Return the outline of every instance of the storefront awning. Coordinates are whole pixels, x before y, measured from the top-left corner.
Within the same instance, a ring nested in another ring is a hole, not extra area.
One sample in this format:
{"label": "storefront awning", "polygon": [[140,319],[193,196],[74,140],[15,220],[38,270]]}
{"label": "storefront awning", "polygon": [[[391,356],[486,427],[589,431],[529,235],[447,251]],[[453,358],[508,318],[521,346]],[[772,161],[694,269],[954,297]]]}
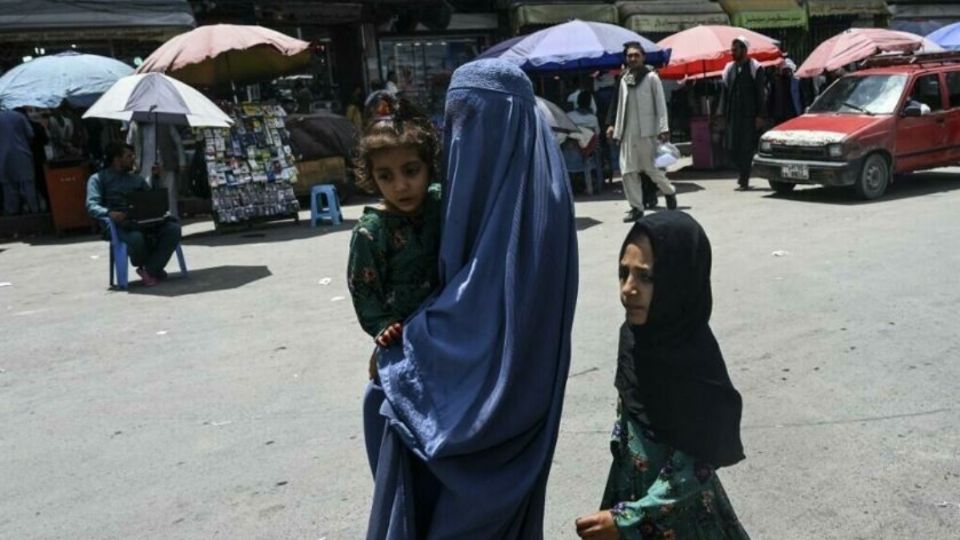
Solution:
{"label": "storefront awning", "polygon": [[729,16],[732,25],[752,29],[778,28],[807,27],[807,11],[794,0],[718,0]]}
{"label": "storefront awning", "polygon": [[569,3],[531,2],[529,3],[515,3],[511,8],[511,22],[515,31],[525,26],[536,25],[552,25],[566,22],[575,19],[613,24],[619,24],[619,18],[616,6],[609,4],[583,3]]}
{"label": "storefront awning", "polygon": [[675,33],[697,25],[730,25],[730,19],[719,5],[708,0],[642,0],[617,2],[621,25],[638,33]]}
{"label": "storefront awning", "polygon": [[889,11],[885,0],[807,0],[808,13],[810,17],[833,16],[884,15],[889,15]]}
{"label": "storefront awning", "polygon": [[195,20],[187,0],[89,0],[69,2],[50,0],[0,0],[0,41],[30,41],[38,38],[51,39],[62,36],[74,36],[80,39],[100,39],[104,38],[123,39],[147,39],[169,37],[196,26]]}

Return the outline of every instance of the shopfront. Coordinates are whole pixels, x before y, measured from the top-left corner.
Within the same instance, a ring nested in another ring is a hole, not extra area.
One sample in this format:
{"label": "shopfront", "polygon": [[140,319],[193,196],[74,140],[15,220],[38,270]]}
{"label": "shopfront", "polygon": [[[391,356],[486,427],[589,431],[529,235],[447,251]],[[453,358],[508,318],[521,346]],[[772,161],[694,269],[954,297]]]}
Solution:
{"label": "shopfront", "polygon": [[655,42],[675,33],[697,25],[730,25],[729,17],[719,5],[709,0],[642,0],[617,2],[617,6],[621,25]]}
{"label": "shopfront", "polygon": [[619,24],[619,15],[616,5],[594,2],[576,2],[541,0],[528,2],[513,2],[509,11],[511,26],[514,34],[525,34],[545,27],[567,22],[573,19],[614,24]]}
{"label": "shopfront", "polygon": [[794,0],[719,0],[720,4],[729,16],[732,25],[747,28],[780,41],[780,48],[794,58],[804,58],[809,52],[807,39],[808,19],[807,10]]}
{"label": "shopfront", "polygon": [[[138,57],[143,58],[166,39],[195,27],[194,16],[187,0],[86,0],[82,2],[64,2],[49,0],[22,0],[15,2],[3,2],[0,11],[0,72],[35,58],[70,50],[113,57],[131,66]],[[40,217],[19,215],[6,217],[0,233],[35,234],[53,229],[59,233],[72,230],[88,230],[91,222],[85,211],[85,188],[87,179],[97,166],[104,140],[110,136],[99,121],[80,120],[80,111],[91,102],[68,100],[65,107],[55,111],[37,110],[32,113],[36,130],[43,129],[47,137],[46,149],[33,151],[36,162],[36,185],[50,213]]]}
{"label": "shopfront", "polygon": [[497,29],[497,14],[454,14],[445,30],[441,32],[431,32],[421,25],[413,34],[382,34],[378,40],[379,63],[378,70],[379,81],[385,83],[389,80],[393,81],[404,95],[426,111],[430,116],[439,120],[442,116],[446,92],[453,71],[460,66],[471,61],[494,42]]}

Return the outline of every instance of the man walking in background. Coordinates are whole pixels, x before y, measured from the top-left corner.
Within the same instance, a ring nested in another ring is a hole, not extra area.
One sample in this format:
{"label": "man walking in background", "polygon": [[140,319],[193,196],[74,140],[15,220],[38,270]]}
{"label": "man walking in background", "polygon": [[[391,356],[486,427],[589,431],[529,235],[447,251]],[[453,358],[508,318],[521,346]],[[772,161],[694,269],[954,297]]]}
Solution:
{"label": "man walking in background", "polygon": [[641,173],[646,173],[665,195],[669,209],[675,209],[677,205],[675,189],[661,170],[655,166],[655,157],[659,142],[669,141],[669,131],[667,109],[662,84],[657,74],[651,69],[644,65],[644,50],[639,42],[629,42],[623,47],[628,69],[621,78],[616,107],[616,119],[614,125],[608,127],[607,136],[620,141],[620,168],[622,172],[624,191],[631,207],[623,221],[628,222],[636,221],[643,216],[644,202]]}
{"label": "man walking in background", "polygon": [[764,72],[759,62],[748,56],[749,43],[745,37],[740,36],[732,42],[731,50],[734,60],[726,65],[723,74],[722,110],[726,120],[726,128],[724,136],[725,147],[738,171],[738,190],[748,190],[753,158],[756,151],[758,139],[765,122],[765,89]]}

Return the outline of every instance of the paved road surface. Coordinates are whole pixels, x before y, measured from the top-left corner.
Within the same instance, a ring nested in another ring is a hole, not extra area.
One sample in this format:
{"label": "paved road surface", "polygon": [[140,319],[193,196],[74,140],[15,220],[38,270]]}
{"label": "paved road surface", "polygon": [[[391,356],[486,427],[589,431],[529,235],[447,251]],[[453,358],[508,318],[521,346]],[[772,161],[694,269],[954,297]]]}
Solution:
{"label": "paved road surface", "polygon": [[[137,538],[361,539],[372,489],[363,452],[359,407],[370,344],[355,322],[343,277],[349,231],[278,225],[230,236],[211,234],[209,224],[188,224],[185,250],[193,276],[149,290],[106,291],[107,245],[89,238],[0,245],[0,297],[0,538]],[[680,204],[703,223],[714,244],[714,328],[745,403],[743,436],[749,460],[720,474],[736,509],[755,540],[957,538],[960,527],[960,322],[960,211],[960,172],[930,173],[896,186],[883,201],[862,205],[843,192],[814,188],[776,199],[769,191],[733,192],[733,179],[695,178],[681,182]],[[616,253],[625,231],[621,194],[578,200],[582,277],[564,419],[548,492],[547,539],[573,539],[572,519],[597,507],[609,464],[608,435],[615,413],[614,369],[617,323]],[[355,219],[361,208],[353,206],[345,214]]]}

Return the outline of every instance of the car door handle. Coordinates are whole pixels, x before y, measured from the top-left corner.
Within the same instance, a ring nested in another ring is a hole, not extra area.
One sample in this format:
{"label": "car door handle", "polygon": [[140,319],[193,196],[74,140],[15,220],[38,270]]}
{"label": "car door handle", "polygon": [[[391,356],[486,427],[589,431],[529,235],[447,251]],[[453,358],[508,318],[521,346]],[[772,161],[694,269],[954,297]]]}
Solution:
{"label": "car door handle", "polygon": [[946,120],[944,117],[938,117],[935,121],[939,124],[945,124]]}

